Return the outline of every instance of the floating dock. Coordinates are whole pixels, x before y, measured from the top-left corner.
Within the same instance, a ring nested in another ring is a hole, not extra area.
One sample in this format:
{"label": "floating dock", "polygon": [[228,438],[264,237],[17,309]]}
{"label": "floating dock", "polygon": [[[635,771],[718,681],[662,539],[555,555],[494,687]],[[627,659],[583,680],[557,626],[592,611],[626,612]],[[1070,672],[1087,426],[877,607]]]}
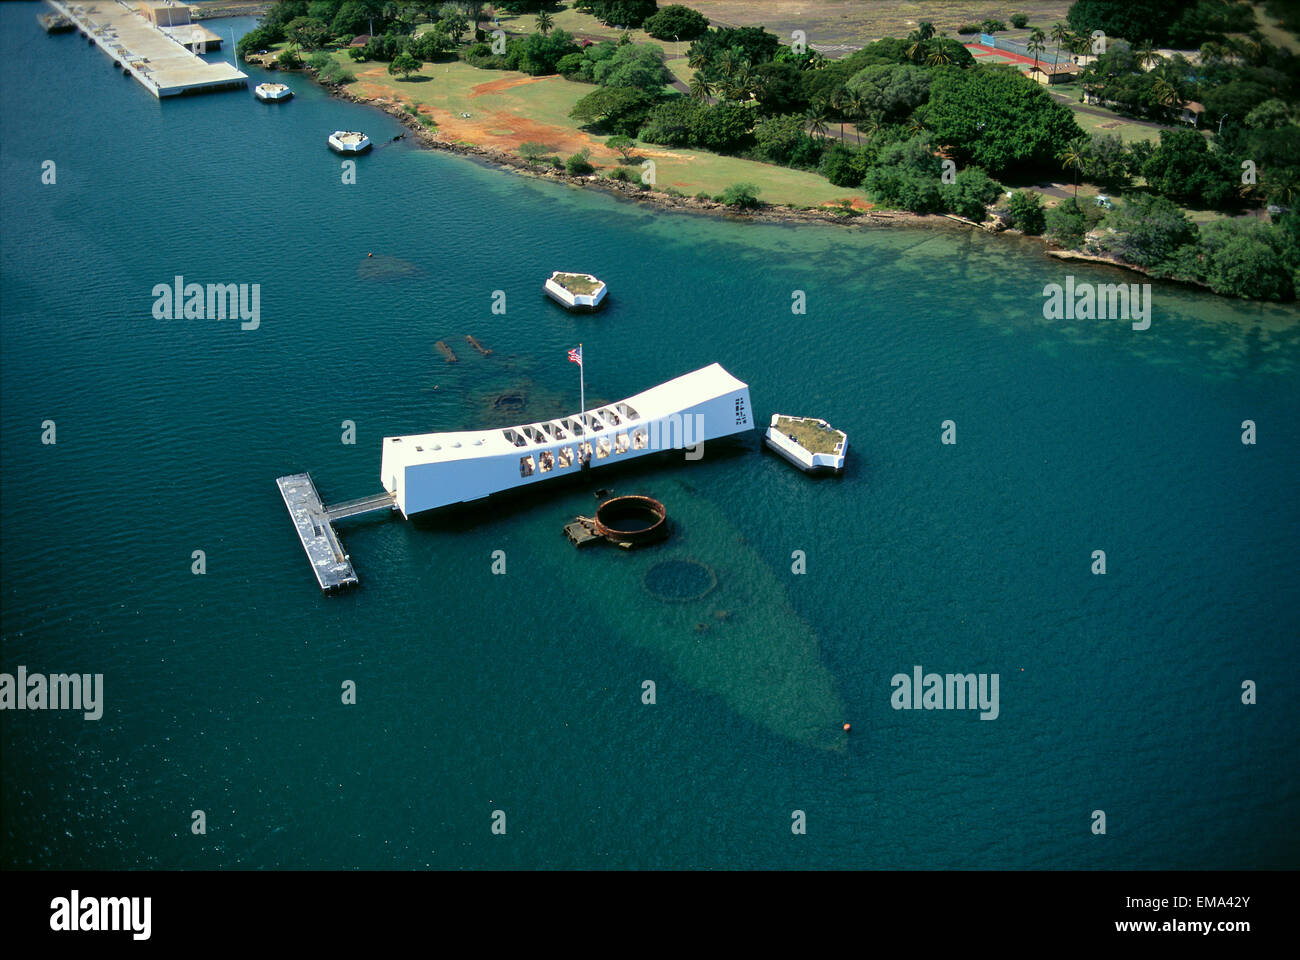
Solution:
{"label": "floating dock", "polygon": [[[153,24],[135,8],[117,0],[101,0],[86,4],[45,0],[55,11],[69,20],[75,29],[98,46],[120,67],[158,98],[245,87],[248,77],[228,62],[207,63],[160,27]],[[175,37],[187,39],[191,37],[207,46],[215,35],[203,27],[184,23],[169,27]],[[178,6],[184,13],[188,20],[188,7]]]}
{"label": "floating dock", "polygon": [[386,493],[357,499],[327,507],[323,503],[309,473],[279,477],[276,482],[294,525],[300,541],[322,590],[327,592],[360,583],[333,525],[334,521],[382,509],[392,509],[396,506],[392,495]]}

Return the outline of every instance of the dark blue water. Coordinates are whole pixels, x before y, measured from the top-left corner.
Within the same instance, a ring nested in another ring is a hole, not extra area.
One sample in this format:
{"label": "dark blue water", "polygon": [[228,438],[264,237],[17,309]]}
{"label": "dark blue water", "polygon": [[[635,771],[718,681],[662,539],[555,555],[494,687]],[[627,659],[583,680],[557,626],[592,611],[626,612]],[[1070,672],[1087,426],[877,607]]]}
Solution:
{"label": "dark blue water", "polygon": [[[52,712],[3,713],[3,862],[52,867],[549,867],[1212,868],[1296,867],[1297,743],[1300,331],[1296,312],[1157,284],[1152,325],[1042,319],[1043,284],[1134,280],[1111,269],[1055,264],[1030,243],[947,230],[756,226],[653,211],[397,143],[362,158],[351,186],[324,141],[334,128],[363,129],[379,142],[401,131],[380,112],[332,100],[297,77],[293,102],[266,106],[245,91],[158,102],[77,36],[44,37],[28,4],[0,6],[5,108],[0,121],[1,669],[105,674],[104,718]],[[381,436],[553,417],[576,409],[576,370],[564,353],[585,343],[588,400],[615,400],[716,360],[748,383],[759,420],[776,411],[824,416],[851,436],[845,477],[813,481],[750,444],[691,464],[659,463],[598,482],[664,499],[678,533],[660,552],[576,551],[559,534],[563,522],[594,507],[591,488],[571,487],[450,519],[348,521],[339,527],[363,584],[345,596],[321,597],[272,481],[308,469],[330,502],[377,491]],[[1001,715],[891,709],[891,676],[924,670],[999,674]],[[153,287],[178,275],[194,281],[261,284],[261,322],[153,319]],[[596,317],[569,316],[539,296],[540,281],[555,268],[591,270],[611,284],[611,308]],[[669,604],[644,588],[652,565],[689,558],[718,582],[701,602]],[[791,315],[791,291],[806,291],[807,316]],[[940,444],[940,423],[957,422],[957,445]],[[1106,550],[1108,574],[1090,574],[1093,550]],[[526,412],[502,414],[501,396],[522,398]],[[40,184],[42,161],[56,161],[57,184]],[[1258,444],[1239,441],[1245,419],[1258,424]],[[206,812],[207,835],[190,833],[193,810]],[[206,551],[207,574],[191,574],[192,551]],[[506,812],[507,834],[491,834],[492,810]],[[1241,704],[1245,680],[1258,684],[1258,705]],[[807,835],[791,834],[793,810],[806,812]],[[1107,834],[1092,835],[1093,810],[1106,811]],[[641,703],[642,681],[656,681],[657,703]],[[461,356],[452,366],[433,347],[441,339]],[[345,680],[357,684],[357,705],[340,703]],[[507,314],[491,313],[494,290],[506,291]],[[464,342],[469,333],[494,350],[482,358]],[[44,420],[56,422],[57,444],[41,444]],[[807,574],[791,573],[793,551],[805,551]]]}

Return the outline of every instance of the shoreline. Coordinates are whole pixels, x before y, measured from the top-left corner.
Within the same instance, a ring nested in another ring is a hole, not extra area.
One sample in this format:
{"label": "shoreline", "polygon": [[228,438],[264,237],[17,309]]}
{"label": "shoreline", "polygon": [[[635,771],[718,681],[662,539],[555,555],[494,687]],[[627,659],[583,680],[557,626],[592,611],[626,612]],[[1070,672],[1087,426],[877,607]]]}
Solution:
{"label": "shoreline", "polygon": [[755,210],[737,211],[715,200],[700,200],[692,196],[670,194],[653,189],[645,190],[632,183],[592,175],[574,176],[560,169],[532,164],[520,156],[495,148],[442,138],[437,132],[431,131],[393,100],[357,96],[338,85],[321,82],[309,68],[302,70],[335,97],[356,104],[379,109],[400,123],[425,147],[457,154],[522,175],[583,188],[594,188],[629,200],[682,211],[705,213],[741,221],[774,222],[817,222],[841,225],[851,225],[865,221],[882,223],[906,221],[917,226],[944,226],[952,223],[943,215],[924,215],[901,211],[859,211],[853,214],[835,213],[836,208],[828,207],[823,210],[799,208],[783,204],[766,204]]}
{"label": "shoreline", "polygon": [[519,156],[500,149],[445,139],[422,124],[395,100],[356,96],[341,85],[322,82],[313,69],[304,66],[301,71],[333,96],[352,103],[379,109],[402,124],[423,147],[453,153],[520,175],[562,183],[579,188],[594,188],[627,200],[673,210],[745,222],[784,223],[821,223],[842,226],[903,224],[916,228],[943,228],[966,231],[973,229],[992,235],[1005,234],[1033,242],[1042,255],[1060,261],[1079,261],[1131,271],[1156,282],[1166,282],[1198,289],[1229,300],[1244,299],[1218,294],[1205,282],[1167,277],[1152,277],[1150,269],[1106,256],[1055,246],[1045,238],[1008,228],[998,229],[950,214],[922,214],[893,210],[867,210],[848,214],[835,212],[838,208],[810,209],[766,203],[756,210],[737,211],[717,201],[667,193],[593,175],[574,176],[554,167],[540,168]]}

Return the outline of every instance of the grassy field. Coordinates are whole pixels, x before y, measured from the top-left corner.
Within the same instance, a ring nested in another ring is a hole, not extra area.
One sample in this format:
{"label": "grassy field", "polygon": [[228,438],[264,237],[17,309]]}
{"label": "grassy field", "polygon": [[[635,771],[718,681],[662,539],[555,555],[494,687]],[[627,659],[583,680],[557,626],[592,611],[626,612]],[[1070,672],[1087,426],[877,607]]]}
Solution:
{"label": "grassy field", "polygon": [[[332,56],[359,78],[348,89],[358,96],[416,105],[421,115],[434,118],[443,139],[513,152],[524,142],[539,142],[561,158],[586,148],[599,172],[607,172],[619,164],[619,154],[603,145],[606,138],[583,131],[567,116],[575,103],[595,87],[554,76],[532,77],[518,72],[482,70],[458,61],[425,65],[407,81],[388,76],[386,63],[353,63],[341,50]],[[866,197],[859,191],[835,187],[819,175],[692,149],[678,149],[646,145],[637,148],[634,166],[644,159],[654,160],[658,188],[670,186],[686,194],[706,193],[716,195],[735,182],[750,182],[759,187],[762,201],[799,206],[813,206],[851,199],[861,208]]]}
{"label": "grassy field", "polygon": [[1085,105],[1079,102],[1080,87],[1077,81],[1052,90],[1052,96],[1071,109],[1078,124],[1089,135],[1096,133],[1116,135],[1126,144],[1139,140],[1158,141],[1160,129],[1176,129],[1172,126],[1164,127],[1155,127],[1136,122],[1106,109],[1104,117],[1083,109]]}
{"label": "grassy field", "polygon": [[[761,4],[749,0],[692,0],[688,4],[709,18],[713,26],[739,26],[762,25],[787,40],[793,30],[804,30],[809,42],[818,46],[856,48],[884,36],[904,37],[923,20],[932,22],[937,30],[955,36],[958,26],[991,18],[1007,21],[1011,13],[1022,12],[1029,16],[1031,25],[1049,25],[1064,18],[1072,0],[1031,0],[1009,3],[998,0],[835,0],[765,0]],[[840,51],[826,51],[830,56]]]}

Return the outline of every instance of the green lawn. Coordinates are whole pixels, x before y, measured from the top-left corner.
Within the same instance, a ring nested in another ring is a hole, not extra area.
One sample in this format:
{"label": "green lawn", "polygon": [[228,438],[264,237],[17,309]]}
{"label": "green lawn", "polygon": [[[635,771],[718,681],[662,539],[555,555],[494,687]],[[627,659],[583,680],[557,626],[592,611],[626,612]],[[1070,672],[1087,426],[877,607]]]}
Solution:
{"label": "green lawn", "polygon": [[[1126,144],[1139,140],[1159,141],[1159,129],[1142,125],[1109,110],[1094,106],[1090,109],[1103,109],[1106,116],[1098,116],[1083,109],[1085,105],[1079,102],[1081,87],[1077,81],[1062,86],[1051,91],[1053,98],[1069,107],[1080,127],[1089,135],[1096,133],[1116,135]],[[1163,129],[1176,129],[1173,127],[1166,127]]]}
{"label": "green lawn", "polygon": [[[356,95],[416,104],[422,115],[433,115],[444,138],[516,152],[521,142],[540,142],[563,156],[587,147],[598,170],[608,172],[620,163],[617,153],[604,147],[605,138],[580,129],[568,115],[575,103],[595,87],[554,76],[536,78],[517,72],[476,69],[460,61],[426,64],[407,82],[388,76],[386,64],[373,62],[353,63],[343,51],[335,51],[332,56],[359,78],[349,89]],[[863,192],[836,187],[816,173],[794,170],[690,148],[670,148],[646,144],[637,146],[635,165],[646,159],[654,160],[657,187],[671,187],[689,195],[701,192],[716,195],[735,182],[750,182],[759,187],[762,201],[805,207],[853,197],[865,199]]]}
{"label": "green lawn", "polygon": [[776,427],[779,432],[788,436],[792,436],[798,444],[811,453],[831,454],[835,452],[836,445],[842,441],[840,431],[827,429],[816,422],[804,419],[797,420],[779,416]]}

